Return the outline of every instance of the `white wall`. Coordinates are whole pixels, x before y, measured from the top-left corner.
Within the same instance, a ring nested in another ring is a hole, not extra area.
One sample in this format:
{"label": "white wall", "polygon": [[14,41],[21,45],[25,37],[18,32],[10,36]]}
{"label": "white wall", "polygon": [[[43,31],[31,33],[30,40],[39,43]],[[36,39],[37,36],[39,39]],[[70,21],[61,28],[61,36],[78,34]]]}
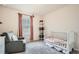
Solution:
{"label": "white wall", "polygon": [[0,21],[4,22],[2,23],[4,24],[0,24],[0,33],[4,32],[13,31],[17,34],[18,28],[18,16],[17,12],[8,8],[2,7],[0,5]]}
{"label": "white wall", "polygon": [[[30,13],[25,12],[13,9],[5,7],[0,6],[0,21],[4,22],[2,23],[4,24],[0,24],[0,34],[4,32],[14,31],[14,33],[18,34],[18,13],[21,13],[30,15]],[[33,27],[34,31],[34,40],[38,40],[38,25],[40,24],[38,24],[40,17],[41,16],[35,15],[34,20],[33,18],[33,23],[34,29]]]}
{"label": "white wall", "polygon": [[77,32],[78,36],[78,39],[74,41],[76,41],[75,48],[76,49],[78,49],[79,51],[79,5],[70,5],[65,7],[50,13],[44,16],[45,24],[45,30],[46,28],[45,33],[48,34],[48,33],[53,31],[56,32],[67,32],[72,31]]}

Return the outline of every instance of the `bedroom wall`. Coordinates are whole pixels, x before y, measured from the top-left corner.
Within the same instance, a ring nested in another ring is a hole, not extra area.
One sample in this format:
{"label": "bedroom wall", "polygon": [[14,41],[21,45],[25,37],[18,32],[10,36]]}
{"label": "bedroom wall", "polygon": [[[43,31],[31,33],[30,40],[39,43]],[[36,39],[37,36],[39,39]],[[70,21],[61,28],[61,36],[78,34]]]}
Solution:
{"label": "bedroom wall", "polygon": [[[5,7],[1,6],[0,7],[0,21],[4,22],[2,23],[4,24],[0,24],[0,34],[4,32],[14,31],[14,33],[18,34],[18,13],[21,13],[30,15],[30,13],[17,10]],[[39,26],[38,22],[40,18],[40,16],[36,15],[35,16],[33,20],[35,21],[33,21],[34,31],[34,40],[38,40],[38,24]]]}
{"label": "bedroom wall", "polygon": [[2,23],[4,24],[0,24],[0,33],[11,31],[14,31],[17,35],[18,27],[18,18],[17,11],[4,7],[0,6],[0,21],[4,22]]}
{"label": "bedroom wall", "polygon": [[67,32],[72,31],[76,32],[78,36],[77,37],[78,39],[74,41],[76,41],[75,48],[75,49],[79,50],[79,5],[69,5],[67,6],[62,8],[54,11],[55,12],[48,13],[48,14],[44,16],[45,24],[45,34],[48,34],[52,32]]}

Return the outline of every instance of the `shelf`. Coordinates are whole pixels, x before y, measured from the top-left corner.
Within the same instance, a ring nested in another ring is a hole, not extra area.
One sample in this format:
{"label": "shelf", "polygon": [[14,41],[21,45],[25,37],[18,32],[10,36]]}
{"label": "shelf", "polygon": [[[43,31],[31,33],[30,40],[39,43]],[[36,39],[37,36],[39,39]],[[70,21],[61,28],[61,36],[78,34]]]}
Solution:
{"label": "shelf", "polygon": [[39,38],[40,40],[44,40],[44,26],[43,28],[44,25],[43,20],[40,20],[39,23]]}

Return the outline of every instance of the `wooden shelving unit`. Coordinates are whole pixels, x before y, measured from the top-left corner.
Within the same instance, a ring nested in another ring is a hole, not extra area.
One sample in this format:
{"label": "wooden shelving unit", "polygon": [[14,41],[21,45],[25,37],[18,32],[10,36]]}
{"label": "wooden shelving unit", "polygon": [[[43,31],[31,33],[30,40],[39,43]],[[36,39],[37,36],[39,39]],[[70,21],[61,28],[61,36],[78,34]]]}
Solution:
{"label": "wooden shelving unit", "polygon": [[39,40],[44,40],[44,22],[45,21],[41,20],[39,22]]}

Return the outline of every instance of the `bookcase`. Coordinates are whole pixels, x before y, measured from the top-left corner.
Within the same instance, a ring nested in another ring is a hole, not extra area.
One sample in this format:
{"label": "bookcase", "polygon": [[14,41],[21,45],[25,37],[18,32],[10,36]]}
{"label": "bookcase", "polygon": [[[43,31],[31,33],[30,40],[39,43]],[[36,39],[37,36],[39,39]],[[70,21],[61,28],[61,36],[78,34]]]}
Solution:
{"label": "bookcase", "polygon": [[44,40],[44,22],[45,21],[41,20],[39,22],[39,40]]}

